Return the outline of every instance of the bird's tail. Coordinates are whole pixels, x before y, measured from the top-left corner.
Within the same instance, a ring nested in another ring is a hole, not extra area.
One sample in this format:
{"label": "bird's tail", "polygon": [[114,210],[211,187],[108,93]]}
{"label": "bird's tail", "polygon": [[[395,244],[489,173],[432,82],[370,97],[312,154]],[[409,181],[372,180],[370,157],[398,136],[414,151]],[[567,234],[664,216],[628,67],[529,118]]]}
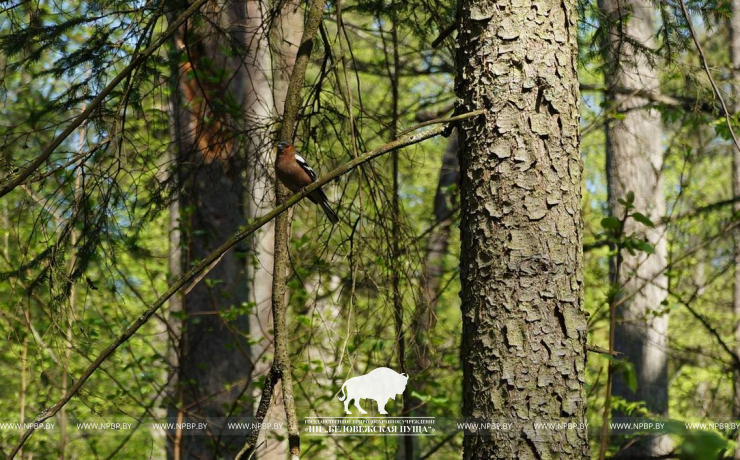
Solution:
{"label": "bird's tail", "polygon": [[326,200],[322,200],[318,202],[332,224],[336,224],[339,220],[337,215],[332,209]]}

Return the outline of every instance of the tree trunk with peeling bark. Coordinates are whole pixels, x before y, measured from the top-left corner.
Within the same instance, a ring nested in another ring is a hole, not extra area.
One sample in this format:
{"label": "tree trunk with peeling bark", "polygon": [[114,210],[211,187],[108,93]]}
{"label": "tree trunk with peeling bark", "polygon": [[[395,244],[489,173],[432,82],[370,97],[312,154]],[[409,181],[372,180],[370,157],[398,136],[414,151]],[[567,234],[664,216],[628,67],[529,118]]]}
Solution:
{"label": "tree trunk with peeling bark", "polygon": [[[655,28],[653,22],[655,11],[649,0],[627,0],[620,2],[601,0],[599,5],[607,21],[611,22],[611,33],[607,35],[606,99],[608,107],[613,107],[620,117],[608,121],[606,132],[607,175],[610,214],[623,220],[625,209],[618,201],[634,191],[634,209],[657,223],[665,213],[662,173],[663,154],[661,117],[657,109],[649,107],[650,101],[642,97],[609,91],[609,87],[619,87],[659,94],[659,72],[650,66],[644,55],[629,44],[625,36],[649,47],[654,47]],[[665,308],[660,304],[667,298],[667,279],[664,274],[667,257],[667,245],[664,227],[650,228],[632,219],[627,219],[623,231],[625,235],[634,234],[645,238],[655,249],[654,254],[639,252],[633,255],[623,250],[619,278],[611,281],[621,288],[620,296],[630,296],[629,300],[617,307],[613,349],[634,365],[637,384],[636,391],[632,391],[620,372],[615,373],[612,394],[628,401],[643,401],[653,414],[667,415],[668,405],[667,353],[668,341],[668,316],[653,314]],[[631,446],[629,455],[658,456],[670,452],[671,444],[668,436],[658,436],[645,439]]]}
{"label": "tree trunk with peeling bark", "polygon": [[535,422],[555,421],[585,423],[586,317],[582,309],[581,186],[582,167],[578,149],[578,78],[576,72],[576,0],[505,1],[463,0],[460,5],[461,23],[459,27],[456,86],[459,112],[485,108],[488,116],[462,121],[459,126],[461,150],[461,269],[463,329],[462,348],[463,376],[463,415],[488,421],[512,423],[510,430],[464,436],[464,459],[518,458],[523,459],[557,459],[590,458],[586,429],[551,431],[534,430]]}

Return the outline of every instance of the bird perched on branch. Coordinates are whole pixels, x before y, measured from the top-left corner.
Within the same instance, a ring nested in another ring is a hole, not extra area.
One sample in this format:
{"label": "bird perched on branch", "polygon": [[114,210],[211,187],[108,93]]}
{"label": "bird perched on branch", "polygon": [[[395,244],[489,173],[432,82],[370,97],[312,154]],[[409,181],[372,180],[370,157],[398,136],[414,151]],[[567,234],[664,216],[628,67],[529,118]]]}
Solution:
{"label": "bird perched on branch", "polygon": [[[317,180],[317,173],[311,168],[303,157],[299,155],[293,146],[285,141],[278,143],[278,153],[275,165],[276,173],[279,180],[290,190],[295,194]],[[307,196],[314,203],[319,204],[333,225],[338,222],[338,216],[330,207],[327,196],[320,187]]]}

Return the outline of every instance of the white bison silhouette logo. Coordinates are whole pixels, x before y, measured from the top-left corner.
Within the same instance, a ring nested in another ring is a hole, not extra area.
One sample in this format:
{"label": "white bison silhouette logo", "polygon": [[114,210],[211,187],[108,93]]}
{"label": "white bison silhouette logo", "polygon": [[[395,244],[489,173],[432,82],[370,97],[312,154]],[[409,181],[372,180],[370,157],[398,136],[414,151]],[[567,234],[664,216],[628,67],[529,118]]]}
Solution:
{"label": "white bison silhouette logo", "polygon": [[344,402],[345,410],[346,414],[352,414],[349,410],[349,405],[350,401],[355,400],[354,405],[359,409],[362,414],[368,414],[360,405],[360,399],[374,399],[377,403],[380,414],[386,414],[385,405],[389,399],[395,399],[396,394],[401,394],[404,392],[409,376],[404,373],[400,374],[388,368],[382,367],[374,370],[365,375],[352,378],[347,380],[343,385],[341,390],[344,395],[346,387],[346,396],[340,396],[339,400]]}

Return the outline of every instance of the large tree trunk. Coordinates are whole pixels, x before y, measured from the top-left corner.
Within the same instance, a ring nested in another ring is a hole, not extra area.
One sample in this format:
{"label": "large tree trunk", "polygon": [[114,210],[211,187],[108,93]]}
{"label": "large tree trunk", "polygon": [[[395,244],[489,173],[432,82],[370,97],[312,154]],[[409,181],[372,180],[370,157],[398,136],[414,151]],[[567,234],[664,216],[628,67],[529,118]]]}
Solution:
{"label": "large tree trunk", "polygon": [[581,308],[582,288],[581,210],[581,162],[578,149],[578,80],[576,72],[576,0],[506,1],[462,0],[457,59],[457,92],[462,112],[484,108],[489,110],[487,116],[461,122],[461,268],[463,328],[462,349],[463,373],[463,415],[490,422],[512,423],[510,430],[464,436],[464,459],[521,458],[561,459],[590,458],[586,429],[544,431],[533,426],[539,422],[585,423],[585,371],[587,322]]}
{"label": "large tree trunk", "polygon": [[[237,44],[244,44],[243,27],[246,20],[246,3],[236,2],[225,5],[215,1],[207,4],[203,11],[210,21],[198,22],[190,20],[181,31],[178,47],[188,57],[180,67],[178,87],[181,125],[178,158],[181,179],[180,214],[185,266],[201,259],[245,225],[243,207],[242,162],[237,158],[233,128],[236,122],[228,117],[228,100],[240,101],[244,96],[238,58],[227,58],[221,50],[230,40]],[[176,449],[181,459],[196,458],[233,458],[240,448],[239,437],[220,435],[223,417],[249,415],[249,402],[243,397],[252,367],[248,341],[249,319],[246,314],[233,318],[220,315],[248,302],[244,262],[234,250],[225,255],[210,273],[183,298],[182,305],[185,316],[180,344],[180,364],[178,382],[180,418],[202,421],[201,417],[212,418],[207,435],[185,431],[173,435],[182,439]],[[208,24],[217,24],[232,35],[228,38]]]}
{"label": "large tree trunk", "polygon": [[[662,186],[662,127],[659,111],[648,107],[649,101],[629,94],[612,92],[608,88],[617,87],[658,93],[659,89],[658,71],[650,66],[644,57],[624,39],[628,37],[647,46],[653,46],[654,27],[652,19],[655,13],[649,0],[627,0],[620,2],[601,0],[599,4],[608,21],[613,21],[612,33],[608,34],[607,97],[608,107],[615,107],[620,116],[607,123],[607,173],[610,214],[622,220],[625,210],[618,200],[633,192],[635,209],[657,223],[665,213],[665,201]],[[653,414],[666,415],[668,407],[667,348],[668,316],[649,314],[662,309],[661,302],[667,297],[667,279],[663,273],[666,265],[667,249],[664,227],[650,228],[629,218],[625,224],[624,233],[642,235],[655,247],[655,254],[639,253],[632,255],[624,251],[620,270],[614,270],[614,281],[630,299],[617,308],[613,348],[634,365],[637,383],[636,393],[631,390],[621,373],[615,373],[612,394],[628,401],[643,401]],[[646,438],[632,447],[629,455],[654,456],[670,452],[670,439],[666,436]]]}
{"label": "large tree trunk", "polygon": [[[245,66],[248,75],[246,93],[243,107],[245,116],[247,169],[246,176],[246,216],[250,222],[272,210],[274,200],[272,164],[273,149],[269,128],[274,119],[274,106],[271,82],[272,76],[268,37],[265,29],[267,5],[258,0],[247,0],[247,42],[248,48]],[[272,358],[271,292],[274,228],[271,221],[251,236],[247,263],[248,295],[255,311],[251,319],[251,335],[254,340],[253,353],[255,357],[255,376],[264,375],[269,369]]]}
{"label": "large tree trunk", "polygon": [[[732,12],[730,24],[732,68],[733,112],[736,113],[740,112],[740,0],[732,0]],[[734,276],[733,309],[735,321],[736,354],[740,354],[740,227],[734,230],[734,255],[735,269]],[[740,150],[733,148],[733,173],[732,180],[734,197],[740,196]],[[740,369],[736,368],[734,372],[734,389],[733,414],[735,418],[740,418]],[[737,435],[738,446],[735,451],[734,458],[740,460],[740,434]],[[736,203],[734,209],[735,213],[740,213],[740,203]]]}

